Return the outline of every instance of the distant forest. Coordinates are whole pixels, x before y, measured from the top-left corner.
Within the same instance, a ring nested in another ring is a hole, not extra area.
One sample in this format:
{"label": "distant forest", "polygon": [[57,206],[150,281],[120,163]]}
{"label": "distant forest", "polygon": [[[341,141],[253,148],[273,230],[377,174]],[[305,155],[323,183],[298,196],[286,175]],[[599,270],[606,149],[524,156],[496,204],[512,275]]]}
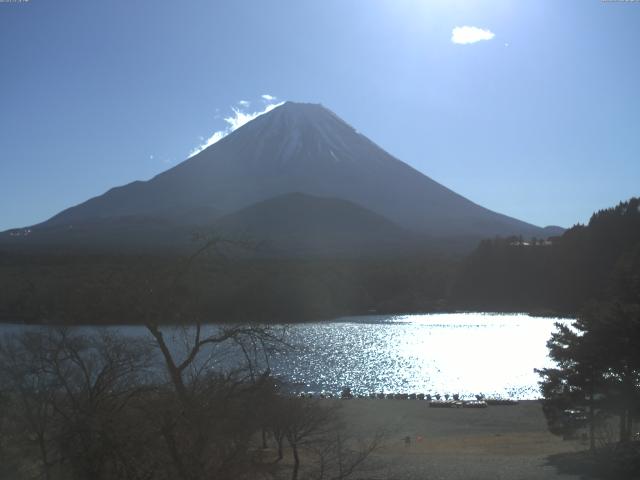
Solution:
{"label": "distant forest", "polygon": [[442,308],[451,276],[452,264],[450,260],[430,257],[335,259],[271,259],[239,258],[209,252],[192,258],[167,256],[119,256],[91,255],[69,256],[0,254],[0,321],[17,321],[29,323],[102,324],[120,324],[153,322],[167,324],[201,322],[291,322],[334,318],[342,315],[426,311]]}
{"label": "distant forest", "polygon": [[346,315],[472,310],[481,311],[511,311],[573,315],[588,301],[606,297],[613,289],[619,292],[623,284],[631,297],[640,291],[640,199],[634,198],[615,207],[594,213],[587,226],[578,225],[551,240],[525,239],[516,237],[485,240],[467,257],[409,253],[401,257],[322,258],[310,259],[256,258],[238,251],[238,246],[221,239],[212,239],[192,256],[170,256],[0,253],[0,322],[87,324],[226,322],[289,322],[325,319]]}
{"label": "distant forest", "polygon": [[547,242],[535,239],[525,240],[515,237],[484,240],[463,263],[457,273],[449,301],[458,308],[477,310],[547,312],[574,314],[588,302],[606,299],[614,295],[620,297],[640,295],[640,199],[633,198],[615,207],[599,211],[592,215],[587,226],[577,225]]}

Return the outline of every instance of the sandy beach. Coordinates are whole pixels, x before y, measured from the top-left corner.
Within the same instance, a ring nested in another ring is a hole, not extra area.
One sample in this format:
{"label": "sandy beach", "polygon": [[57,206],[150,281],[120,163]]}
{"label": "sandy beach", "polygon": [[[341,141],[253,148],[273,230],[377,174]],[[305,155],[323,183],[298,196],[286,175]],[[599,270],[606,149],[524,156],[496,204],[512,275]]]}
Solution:
{"label": "sandy beach", "polygon": [[484,409],[458,408],[430,408],[428,402],[415,400],[384,400],[355,399],[341,401],[341,415],[353,435],[369,436],[379,429],[386,431],[384,446],[373,455],[366,470],[360,473],[359,478],[377,479],[480,480],[544,480],[549,479],[578,480],[578,476],[559,473],[548,457],[555,454],[583,450],[584,446],[578,441],[564,441],[548,432],[540,403],[536,401],[524,401],[512,406],[490,406]]}

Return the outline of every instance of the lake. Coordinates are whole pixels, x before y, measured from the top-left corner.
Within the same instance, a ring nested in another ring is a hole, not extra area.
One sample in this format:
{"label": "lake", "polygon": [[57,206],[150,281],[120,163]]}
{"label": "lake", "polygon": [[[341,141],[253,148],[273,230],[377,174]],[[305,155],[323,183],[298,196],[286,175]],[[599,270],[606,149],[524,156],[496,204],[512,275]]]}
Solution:
{"label": "lake", "polygon": [[[552,365],[546,346],[556,322],[570,323],[572,320],[549,318],[531,317],[525,314],[449,313],[451,314],[397,315],[345,317],[332,321],[287,326],[287,340],[298,347],[292,351],[275,355],[271,364],[273,373],[289,380],[297,391],[314,392],[338,392],[348,385],[354,393],[457,393],[464,397],[471,397],[475,394],[523,399],[539,398],[538,378],[533,369]],[[107,327],[132,336],[149,335],[142,326]],[[25,327],[14,325],[0,325],[0,333],[18,330]],[[93,328],[81,327],[89,332]]]}

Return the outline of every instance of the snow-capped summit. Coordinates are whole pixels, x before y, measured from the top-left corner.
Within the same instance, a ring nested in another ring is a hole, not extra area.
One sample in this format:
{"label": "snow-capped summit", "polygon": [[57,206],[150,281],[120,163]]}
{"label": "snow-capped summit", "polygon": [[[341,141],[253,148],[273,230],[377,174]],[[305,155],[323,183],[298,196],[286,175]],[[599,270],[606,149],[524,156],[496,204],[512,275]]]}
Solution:
{"label": "snow-capped summit", "polygon": [[129,217],[145,217],[178,224],[210,224],[218,218],[265,200],[294,192],[349,201],[382,216],[403,228],[435,237],[481,237],[516,234],[544,236],[543,229],[486,209],[457,194],[389,154],[329,110],[319,104],[288,102],[256,118],[191,158],[147,181],[138,181],[116,188],[60,213],[36,228],[59,226]]}

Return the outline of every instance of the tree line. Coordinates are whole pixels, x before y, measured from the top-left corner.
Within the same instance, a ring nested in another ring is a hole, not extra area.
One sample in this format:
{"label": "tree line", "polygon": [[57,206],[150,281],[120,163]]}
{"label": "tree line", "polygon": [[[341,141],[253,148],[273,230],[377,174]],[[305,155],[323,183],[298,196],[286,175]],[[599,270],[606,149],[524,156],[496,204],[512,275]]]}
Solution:
{"label": "tree line", "polygon": [[547,241],[514,237],[483,240],[470,256],[465,259],[457,274],[452,288],[451,303],[459,308],[478,310],[503,311],[553,312],[568,315],[576,315],[589,300],[608,300],[617,292],[620,282],[638,281],[624,277],[637,276],[640,271],[640,199],[633,198],[614,207],[594,213],[587,225],[576,225],[561,236]]}
{"label": "tree line", "polygon": [[[182,303],[178,318],[167,319],[168,323],[192,322],[198,319],[210,322],[257,322],[276,323],[328,319],[344,315],[428,311],[443,308],[455,264],[454,260],[425,255],[415,257],[318,259],[254,258],[227,252],[223,254],[202,254],[192,261],[189,256],[73,255],[0,253],[0,321],[12,322],[62,324],[144,324],[145,311],[139,307],[155,296],[161,301],[171,298]],[[174,279],[174,272],[184,272]]]}

